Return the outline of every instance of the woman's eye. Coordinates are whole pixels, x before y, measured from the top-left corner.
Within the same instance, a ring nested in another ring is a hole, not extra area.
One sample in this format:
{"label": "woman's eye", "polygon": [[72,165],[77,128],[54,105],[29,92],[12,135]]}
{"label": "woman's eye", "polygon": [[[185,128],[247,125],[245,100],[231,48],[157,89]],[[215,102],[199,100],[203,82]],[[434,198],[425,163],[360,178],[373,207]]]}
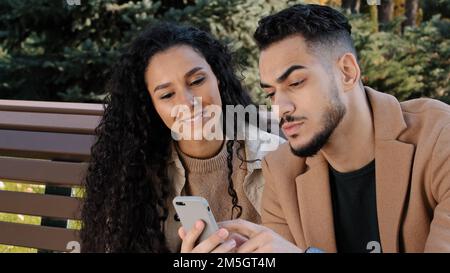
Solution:
{"label": "woman's eye", "polygon": [[162,99],[166,99],[170,98],[175,94],[172,92],[170,93],[168,93],[160,97]]}
{"label": "woman's eye", "polygon": [[200,85],[198,84],[204,83],[202,82],[206,79],[204,77],[200,77],[202,78],[199,78],[195,80],[190,83],[191,86],[196,85]]}

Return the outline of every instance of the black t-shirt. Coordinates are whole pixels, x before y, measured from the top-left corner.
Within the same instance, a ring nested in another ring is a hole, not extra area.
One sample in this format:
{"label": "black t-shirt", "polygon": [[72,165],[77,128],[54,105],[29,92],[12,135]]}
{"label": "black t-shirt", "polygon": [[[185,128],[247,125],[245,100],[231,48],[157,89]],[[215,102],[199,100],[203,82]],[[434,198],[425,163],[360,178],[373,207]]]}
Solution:
{"label": "black t-shirt", "polygon": [[337,248],[338,252],[380,252],[381,248],[377,218],[375,176],[375,159],[371,163],[358,170],[347,173],[340,173],[329,166],[329,172],[333,206],[335,233]]}

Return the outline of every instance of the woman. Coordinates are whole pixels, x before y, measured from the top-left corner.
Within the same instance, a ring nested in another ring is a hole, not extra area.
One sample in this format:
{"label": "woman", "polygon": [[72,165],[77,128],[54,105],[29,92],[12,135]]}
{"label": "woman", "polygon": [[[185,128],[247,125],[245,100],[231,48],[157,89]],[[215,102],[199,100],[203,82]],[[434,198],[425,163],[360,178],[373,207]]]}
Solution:
{"label": "woman", "polygon": [[[209,34],[196,28],[166,24],[160,24],[145,31],[132,43],[116,65],[107,89],[106,107],[104,115],[96,131],[98,138],[92,149],[91,160],[85,181],[86,195],[82,213],[83,226],[81,232],[82,252],[160,252],[179,251],[181,242],[177,234],[180,225],[171,204],[173,197],[180,195],[199,195],[208,199],[217,221],[241,218],[258,223],[260,219],[259,210],[263,183],[260,161],[267,151],[261,150],[258,141],[236,141],[236,129],[230,140],[208,139],[204,136],[191,140],[187,129],[199,130],[198,121],[208,122],[214,118],[205,111],[198,112],[196,108],[207,109],[219,106],[224,110],[226,105],[252,105],[251,99],[234,74],[231,56],[227,49]],[[179,119],[172,111],[181,105],[189,108],[190,116]],[[279,137],[265,133],[268,137],[279,141]],[[173,129],[181,123],[183,130]]]}

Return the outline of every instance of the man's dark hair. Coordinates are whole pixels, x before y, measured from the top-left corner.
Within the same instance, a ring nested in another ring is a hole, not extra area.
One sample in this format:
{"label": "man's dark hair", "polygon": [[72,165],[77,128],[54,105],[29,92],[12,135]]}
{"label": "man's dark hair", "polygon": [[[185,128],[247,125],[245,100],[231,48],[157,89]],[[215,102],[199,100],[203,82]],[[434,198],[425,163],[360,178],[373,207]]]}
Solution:
{"label": "man's dark hair", "polygon": [[351,26],[345,16],[331,7],[311,4],[308,5],[298,4],[263,18],[258,23],[258,27],[253,35],[260,50],[264,50],[272,44],[293,35],[301,35],[305,40],[309,49],[313,52],[319,53],[323,57],[323,51],[343,53],[343,50],[353,53],[356,57],[356,54],[351,37]]}

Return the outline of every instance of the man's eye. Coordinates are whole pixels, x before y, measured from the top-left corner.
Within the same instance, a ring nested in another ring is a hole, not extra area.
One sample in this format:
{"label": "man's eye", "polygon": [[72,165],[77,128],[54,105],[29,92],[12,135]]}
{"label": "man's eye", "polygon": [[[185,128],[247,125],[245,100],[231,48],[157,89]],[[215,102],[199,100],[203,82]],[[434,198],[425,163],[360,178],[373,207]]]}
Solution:
{"label": "man's eye", "polygon": [[160,97],[160,99],[167,99],[171,98],[174,94],[173,92],[169,93],[168,93]]}
{"label": "man's eye", "polygon": [[206,78],[202,77],[200,78],[199,78],[195,80],[190,83],[190,86],[196,85],[200,85],[205,79]]}
{"label": "man's eye", "polygon": [[296,81],[290,84],[289,85],[289,86],[294,87],[296,87],[300,85],[305,81],[303,80],[299,81]]}
{"label": "man's eye", "polygon": [[275,94],[276,93],[273,92],[266,94],[266,99],[272,99]]}

